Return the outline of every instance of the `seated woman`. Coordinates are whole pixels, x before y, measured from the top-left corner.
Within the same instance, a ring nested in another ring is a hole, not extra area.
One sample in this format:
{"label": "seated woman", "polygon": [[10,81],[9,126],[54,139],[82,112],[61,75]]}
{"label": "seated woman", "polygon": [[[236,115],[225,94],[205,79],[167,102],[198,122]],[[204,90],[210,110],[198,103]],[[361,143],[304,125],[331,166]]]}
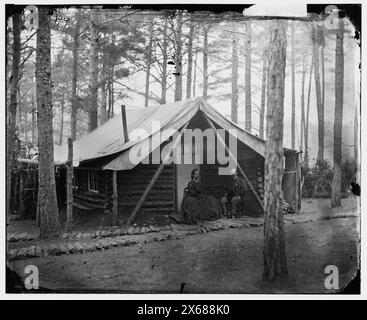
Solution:
{"label": "seated woman", "polygon": [[182,204],[181,209],[184,218],[184,222],[190,224],[197,224],[197,220],[214,220],[218,219],[222,217],[222,213],[221,208],[219,201],[212,196],[204,194],[202,186],[200,182],[200,175],[198,169],[194,169],[191,173],[191,181],[188,183]]}

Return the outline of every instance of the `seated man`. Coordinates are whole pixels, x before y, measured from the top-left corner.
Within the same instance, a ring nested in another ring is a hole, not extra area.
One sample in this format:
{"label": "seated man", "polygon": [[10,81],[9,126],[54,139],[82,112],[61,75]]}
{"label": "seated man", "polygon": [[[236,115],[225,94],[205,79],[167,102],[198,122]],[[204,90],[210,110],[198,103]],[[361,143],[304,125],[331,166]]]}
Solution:
{"label": "seated man", "polygon": [[226,187],[226,194],[222,197],[220,201],[222,208],[223,213],[226,218],[227,216],[227,204],[231,203],[231,214],[233,219],[237,215],[239,210],[241,210],[241,203],[242,199],[248,191],[248,187],[246,181],[242,178],[238,176],[236,169],[231,169],[231,178]]}

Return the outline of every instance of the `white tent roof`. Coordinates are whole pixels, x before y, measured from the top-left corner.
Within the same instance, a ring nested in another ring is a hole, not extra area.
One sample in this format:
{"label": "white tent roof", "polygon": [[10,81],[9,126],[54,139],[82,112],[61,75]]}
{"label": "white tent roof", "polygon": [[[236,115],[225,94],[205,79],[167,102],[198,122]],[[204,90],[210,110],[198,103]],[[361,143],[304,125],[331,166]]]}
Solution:
{"label": "white tent roof", "polygon": [[[162,133],[162,141],[170,138],[163,136],[166,129],[172,129],[177,130],[181,128],[200,110],[213,121],[226,130],[233,129],[237,129],[237,138],[259,154],[265,156],[265,141],[249,133],[224,117],[203,99],[199,97],[174,103],[150,107],[131,109],[126,109],[127,126],[130,141],[126,142],[123,135],[122,120],[121,116],[117,115],[91,133],[86,134],[73,144],[73,164],[77,167],[82,161],[92,160],[115,154],[117,156],[102,168],[104,169],[123,170],[128,170],[133,168],[137,165],[129,161],[129,152],[123,152],[132,148],[143,149],[144,144],[148,144],[150,139]],[[65,163],[67,160],[67,144],[60,146],[55,146],[55,150],[54,155],[56,163]],[[137,128],[145,130],[147,134],[140,136],[138,140],[131,139],[131,133]],[[153,124],[156,120],[160,122],[160,129],[153,128]]]}

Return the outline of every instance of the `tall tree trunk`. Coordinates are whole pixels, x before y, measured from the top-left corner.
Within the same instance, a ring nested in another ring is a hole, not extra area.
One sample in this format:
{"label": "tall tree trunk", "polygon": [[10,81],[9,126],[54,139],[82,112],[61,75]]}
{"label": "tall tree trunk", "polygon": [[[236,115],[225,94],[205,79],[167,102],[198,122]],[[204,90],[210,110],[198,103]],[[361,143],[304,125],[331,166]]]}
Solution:
{"label": "tall tree trunk", "polygon": [[269,63],[268,72],[267,113],[267,133],[265,163],[265,210],[264,233],[264,269],[263,278],[267,281],[272,281],[277,279],[286,277],[288,273],[285,251],[285,239],[283,219],[283,194],[282,189],[283,167],[283,125],[284,103],[284,87],[286,58],[287,36],[287,21],[275,20],[270,23]]}
{"label": "tall tree trunk", "polygon": [[96,24],[97,22],[97,14],[93,8],[92,11],[90,26],[90,52],[89,61],[90,65],[89,74],[90,79],[89,80],[89,132],[95,130],[98,126],[98,33]]}
{"label": "tall tree trunk", "polygon": [[107,120],[107,86],[105,82],[101,87],[101,115],[100,122],[102,126]]}
{"label": "tall tree trunk", "polygon": [[313,50],[314,72],[315,84],[318,119],[318,141],[319,147],[318,151],[317,160],[324,160],[324,112],[322,104],[322,100],[320,80],[319,69],[320,69],[319,64],[319,51],[317,27],[316,22],[314,22],[312,32],[313,30]]}
{"label": "tall tree trunk", "polygon": [[168,44],[167,39],[167,27],[168,23],[166,18],[164,22],[163,37],[163,44],[162,57],[163,55],[162,64],[162,73],[161,92],[161,97],[160,101],[161,105],[166,103],[167,85],[167,60],[168,62],[167,47]]}
{"label": "tall tree trunk", "polygon": [[28,115],[27,104],[25,104],[24,121],[24,130],[25,144],[28,145]]}
{"label": "tall tree trunk", "polygon": [[303,145],[304,140],[305,124],[305,95],[304,97],[305,83],[306,71],[305,58],[304,49],[303,47],[302,58],[302,73],[301,92],[301,124],[300,143],[300,150],[303,151],[303,149],[304,143]]}
{"label": "tall tree trunk", "polygon": [[71,114],[70,118],[71,130],[71,137],[74,142],[76,139],[76,127],[77,121],[76,117],[77,113],[77,91],[78,69],[78,56],[79,40],[80,28],[81,20],[79,10],[76,13],[76,24],[74,29],[73,40],[72,54],[73,58],[72,65],[72,84],[71,93],[72,97],[71,106]]}
{"label": "tall tree trunk", "polygon": [[107,117],[109,120],[112,116],[112,79],[112,66],[110,66],[109,68],[109,72],[108,89],[108,106]]}
{"label": "tall tree trunk", "polygon": [[35,111],[33,111],[32,114],[32,129],[31,136],[32,146],[34,147],[36,143],[35,135],[36,127]]}
{"label": "tall tree trunk", "polygon": [[231,110],[231,120],[236,123],[237,123],[238,119],[238,47],[237,40],[236,38],[232,40],[232,89]]}
{"label": "tall tree trunk", "polygon": [[24,196],[24,181],[23,176],[24,178],[24,173],[25,172],[21,171],[19,173],[20,178],[19,176],[19,216],[20,214],[21,218],[24,218],[25,209]]}
{"label": "tall tree trunk", "polygon": [[21,44],[20,40],[21,26],[21,14],[14,14],[12,18],[13,28],[13,48],[12,67],[12,71],[10,81],[10,96],[8,108],[7,119],[7,162],[6,193],[7,219],[10,213],[12,180],[15,145],[14,146],[16,135],[16,123],[17,101],[17,94],[19,82],[19,70],[20,58]]}
{"label": "tall tree trunk", "polygon": [[114,66],[112,63],[111,72],[111,83],[110,81],[111,87],[111,97],[110,95],[111,103],[110,101],[111,105],[111,110],[110,117],[113,118],[114,116]]}
{"label": "tall tree trunk", "polygon": [[193,54],[193,46],[194,28],[194,24],[193,19],[191,16],[190,25],[190,26],[188,38],[188,62],[186,84],[186,97],[187,99],[191,98],[192,77]]}
{"label": "tall tree trunk", "polygon": [[359,143],[360,131],[359,126],[360,128],[359,119],[359,113],[360,115],[359,105],[360,104],[356,103],[354,118],[354,159],[358,169],[359,167],[359,148],[360,144]]}
{"label": "tall tree trunk", "polygon": [[313,60],[313,56],[312,55],[312,60],[310,66],[310,70],[308,87],[307,106],[305,124],[305,133],[304,131],[305,139],[305,148],[304,165],[307,169],[309,166],[309,145],[308,141],[309,135],[309,123],[310,103],[310,97],[312,81],[313,66],[314,64]]}
{"label": "tall tree trunk", "polygon": [[294,52],[295,48],[294,47],[294,21],[292,21],[291,30],[291,64],[292,84],[292,106],[291,127],[291,148],[295,149],[295,109],[296,111],[295,104],[295,56]]}
{"label": "tall tree trunk", "polygon": [[[18,129],[19,135],[23,134],[22,133],[22,105],[20,101],[20,89],[18,86],[16,96],[17,105],[17,109],[16,116],[17,116],[16,121],[16,126]],[[21,73],[19,71],[19,78]],[[18,81],[19,83],[19,80]]]}
{"label": "tall tree trunk", "polygon": [[103,60],[102,65],[102,80],[103,82],[100,87],[101,93],[101,107],[100,122],[102,126],[107,120],[107,79],[109,75],[108,74],[107,59],[105,55],[102,59]]}
{"label": "tall tree trunk", "polygon": [[252,31],[251,22],[246,20],[246,28],[245,51],[245,130],[251,133],[252,127],[252,112],[251,91],[251,61]]}
{"label": "tall tree trunk", "polygon": [[146,71],[145,90],[145,107],[148,107],[149,101],[150,78],[150,74],[152,61],[152,52],[154,25],[154,20],[151,21],[149,28],[149,35],[150,33],[146,57]]}
{"label": "tall tree trunk", "polygon": [[[63,137],[64,118],[64,105],[65,103],[64,94],[62,95],[61,108],[60,123],[59,140],[59,145],[62,145]],[[64,88],[61,89],[64,90]]]}
{"label": "tall tree trunk", "polygon": [[321,49],[321,90],[322,88],[321,94],[322,106],[323,110],[325,110],[324,107],[325,107],[324,103],[325,99],[325,56],[324,52],[325,46],[325,42],[324,40]]}
{"label": "tall tree trunk", "polygon": [[39,178],[37,210],[40,221],[40,239],[56,237],[60,236],[60,227],[58,213],[54,167],[53,127],[52,126],[52,95],[51,72],[51,28],[50,30],[51,18],[48,8],[38,7],[39,17],[39,27],[37,33],[36,77],[36,82],[38,114],[39,158],[38,156],[39,168]]}
{"label": "tall tree trunk", "polygon": [[73,141],[70,136],[68,139],[68,153],[67,174],[67,207],[66,230],[67,232],[71,232],[73,224]]}
{"label": "tall tree trunk", "polygon": [[336,34],[335,75],[335,103],[334,126],[334,165],[332,185],[331,204],[332,207],[336,207],[341,206],[341,180],[342,142],[342,132],[343,110],[343,102],[344,80],[344,51],[343,47],[344,31],[344,23],[342,18],[338,19],[339,27]]}
{"label": "tall tree trunk", "polygon": [[197,57],[198,53],[196,50],[195,54],[194,65],[194,69],[193,86],[193,97],[197,96],[196,95],[196,86],[197,70]]}
{"label": "tall tree trunk", "polygon": [[32,145],[34,148],[37,144],[37,139],[36,135],[37,131],[37,127],[36,125],[37,119],[36,121],[37,111],[36,104],[34,99],[34,95],[32,94],[31,98],[32,114],[32,138],[31,136],[32,141]]}
{"label": "tall tree trunk", "polygon": [[175,101],[181,101],[182,99],[182,11],[178,9],[177,16],[177,31],[175,32],[176,38],[176,43],[175,64]]}
{"label": "tall tree trunk", "polygon": [[264,126],[265,114],[266,94],[267,73],[268,48],[267,47],[263,50],[262,61],[262,73],[261,94],[261,98],[260,117],[259,130],[260,138],[264,139]]}
{"label": "tall tree trunk", "polygon": [[204,34],[203,53],[203,97],[206,101],[208,97],[208,37],[209,27],[207,28],[204,27]]}

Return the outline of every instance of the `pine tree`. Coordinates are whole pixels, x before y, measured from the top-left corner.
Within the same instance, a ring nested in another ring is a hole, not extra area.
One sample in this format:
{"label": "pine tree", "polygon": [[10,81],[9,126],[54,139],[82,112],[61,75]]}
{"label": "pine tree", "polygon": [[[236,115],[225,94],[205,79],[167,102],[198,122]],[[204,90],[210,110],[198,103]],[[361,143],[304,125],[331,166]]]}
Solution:
{"label": "pine tree", "polygon": [[246,29],[245,52],[245,130],[251,133],[252,129],[252,113],[251,90],[251,62],[252,40],[252,29],[251,22],[247,20],[246,25]]}
{"label": "pine tree", "polygon": [[177,10],[177,30],[174,32],[175,36],[175,46],[176,50],[175,55],[175,101],[181,101],[182,99],[182,27],[183,23],[182,16],[183,14],[181,10]]}
{"label": "pine tree", "polygon": [[331,203],[331,207],[336,207],[341,206],[341,179],[342,141],[343,104],[344,78],[344,23],[342,18],[338,18],[338,29],[336,33],[335,65],[335,102],[334,125],[334,162],[332,186]]}
{"label": "pine tree", "polygon": [[205,100],[208,98],[208,50],[209,52],[208,45],[208,35],[210,27],[211,26],[203,26],[204,37],[203,42],[203,93],[202,95]]}
{"label": "pine tree", "polygon": [[188,45],[187,54],[188,58],[187,59],[188,63],[187,67],[186,88],[186,97],[187,99],[191,98],[192,77],[193,54],[193,46],[194,30],[195,26],[194,25],[193,18],[191,15],[190,22],[188,38]]}
{"label": "pine tree", "polygon": [[150,75],[152,60],[152,54],[153,40],[154,24],[154,20],[153,18],[149,26],[149,34],[150,32],[149,38],[146,56],[146,72],[145,91],[145,107],[148,107],[149,101],[149,97],[150,79]]}
{"label": "pine tree", "polygon": [[[260,117],[259,130],[260,138],[264,138],[265,131],[264,128],[266,97],[267,72],[268,56],[268,39],[266,39],[265,44],[262,55],[262,75],[261,88]],[[266,26],[265,30],[267,31],[268,29]]]}
{"label": "pine tree", "polygon": [[263,276],[265,281],[272,281],[277,279],[286,277],[288,272],[287,267],[285,251],[285,239],[283,217],[283,194],[282,189],[283,167],[283,128],[285,72],[286,60],[287,34],[287,22],[279,20],[272,20],[270,24],[269,63],[268,70],[267,113],[267,132],[265,162],[265,210],[264,233],[264,271]]}
{"label": "pine tree", "polygon": [[309,166],[309,124],[310,104],[310,98],[312,81],[313,67],[314,63],[313,62],[313,54],[312,56],[312,60],[310,66],[310,70],[308,87],[307,104],[306,112],[305,127],[304,136],[305,134],[305,150],[304,161],[304,165],[307,169]]}
{"label": "pine tree", "polygon": [[294,25],[294,21],[292,21],[291,30],[291,64],[292,84],[292,107],[291,128],[291,146],[294,150],[295,148],[295,114],[296,110],[295,101],[295,55],[294,50],[295,52],[294,37],[294,30],[295,26]]}
{"label": "pine tree", "polygon": [[168,52],[167,47],[168,43],[167,34],[168,25],[167,18],[165,18],[164,21],[163,32],[162,53],[162,68],[161,89],[160,104],[165,104],[166,102],[167,88],[167,70]]}
{"label": "pine tree", "polygon": [[90,26],[90,44],[89,67],[89,128],[89,132],[95,130],[98,126],[98,29],[97,25],[98,21],[98,14],[96,10],[92,9],[91,15]]}
{"label": "pine tree", "polygon": [[236,123],[237,123],[238,117],[238,41],[235,36],[232,42],[232,89],[231,110],[231,120]]}
{"label": "pine tree", "polygon": [[39,185],[38,190],[37,213],[40,224],[40,239],[56,237],[60,236],[60,226],[59,222],[54,169],[54,157],[53,134],[52,119],[53,115],[52,110],[52,95],[51,72],[51,31],[50,26],[51,20],[51,16],[48,8],[42,7],[38,7],[39,17],[39,27],[37,33],[36,77],[37,87],[38,130],[39,150]]}
{"label": "pine tree", "polygon": [[317,111],[318,115],[318,141],[319,147],[318,151],[317,160],[320,161],[324,160],[324,111],[322,103],[322,97],[319,70],[320,69],[319,62],[319,41],[320,41],[316,22],[314,22],[312,28],[313,57],[314,69],[315,88],[316,92]]}
{"label": "pine tree", "polygon": [[6,196],[7,215],[11,214],[10,213],[12,181],[12,177],[14,156],[16,127],[16,118],[17,106],[18,102],[17,99],[17,95],[19,83],[19,66],[20,62],[21,42],[20,38],[21,32],[21,14],[14,14],[12,18],[13,28],[13,36],[12,69],[10,83],[10,100],[8,104],[7,123],[7,175],[6,179],[7,187],[6,185],[7,198]]}
{"label": "pine tree", "polygon": [[77,122],[76,118],[77,110],[77,92],[78,70],[78,53],[79,45],[80,31],[81,19],[79,11],[77,11],[75,17],[76,21],[73,34],[73,41],[72,54],[73,58],[72,67],[72,86],[71,109],[70,121],[71,125],[71,137],[74,142],[76,139],[76,126]]}

